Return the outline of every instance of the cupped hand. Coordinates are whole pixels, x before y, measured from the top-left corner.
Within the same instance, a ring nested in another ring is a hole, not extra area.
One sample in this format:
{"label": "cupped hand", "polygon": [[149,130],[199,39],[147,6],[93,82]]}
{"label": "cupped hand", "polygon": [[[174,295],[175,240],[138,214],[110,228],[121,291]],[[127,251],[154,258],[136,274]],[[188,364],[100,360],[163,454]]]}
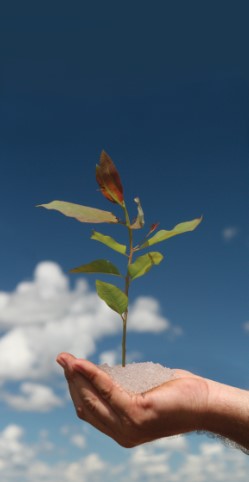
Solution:
{"label": "cupped hand", "polygon": [[75,358],[72,354],[62,353],[57,358],[58,363],[63,367],[68,384],[71,397],[79,418],[89,423],[102,432],[112,438],[120,445],[128,448],[163,437],[194,431],[202,428],[202,420],[208,396],[208,385],[205,379],[183,370],[175,370],[176,377],[165,383],[142,394],[129,393],[115,383],[105,372],[89,361]]}

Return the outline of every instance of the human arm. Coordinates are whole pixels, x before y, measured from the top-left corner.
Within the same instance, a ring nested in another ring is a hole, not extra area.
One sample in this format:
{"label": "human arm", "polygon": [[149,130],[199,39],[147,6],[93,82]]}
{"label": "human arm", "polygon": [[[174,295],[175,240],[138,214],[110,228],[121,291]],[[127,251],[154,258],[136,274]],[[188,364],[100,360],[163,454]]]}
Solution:
{"label": "human arm", "polygon": [[230,440],[249,450],[249,392],[215,382],[195,375],[183,370],[176,370],[177,377],[143,394],[131,394],[115,384],[109,376],[89,361],[77,359],[69,354],[63,353],[58,356],[57,361],[63,366],[68,383],[71,396],[78,416],[115,440],[124,447],[131,447],[160,438],[193,431],[207,431],[217,434]]}
{"label": "human arm", "polygon": [[216,434],[227,440],[232,442],[249,455],[249,391],[240,389],[239,388],[227,385],[211,380],[207,380],[208,391],[207,406],[203,421],[203,430]]}

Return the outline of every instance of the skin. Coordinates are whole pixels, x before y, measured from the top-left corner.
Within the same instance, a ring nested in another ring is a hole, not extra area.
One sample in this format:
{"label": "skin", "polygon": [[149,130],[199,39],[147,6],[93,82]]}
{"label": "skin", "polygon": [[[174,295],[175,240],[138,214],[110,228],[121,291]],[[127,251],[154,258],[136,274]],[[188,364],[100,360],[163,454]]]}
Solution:
{"label": "skin", "polygon": [[57,362],[63,367],[72,400],[79,418],[89,423],[124,447],[129,448],[164,437],[196,431],[208,431],[226,438],[238,445],[246,453],[249,449],[249,392],[200,377],[184,370],[175,370],[177,377],[143,394],[131,394],[115,384],[109,376],[92,363],[86,360],[78,359],[68,353],[61,353],[57,358]]}

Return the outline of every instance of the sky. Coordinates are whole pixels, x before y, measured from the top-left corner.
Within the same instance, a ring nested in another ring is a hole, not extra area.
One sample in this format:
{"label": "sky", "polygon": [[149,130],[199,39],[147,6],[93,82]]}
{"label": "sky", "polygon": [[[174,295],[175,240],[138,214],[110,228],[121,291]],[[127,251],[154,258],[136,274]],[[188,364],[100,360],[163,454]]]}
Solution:
{"label": "sky", "polygon": [[249,117],[248,2],[188,2],[108,1],[52,2],[10,2],[1,8],[0,23],[0,147],[1,169],[0,209],[1,215],[0,292],[0,477],[5,482],[59,482],[132,481],[231,481],[246,482],[249,466],[248,456],[218,439],[204,434],[191,434],[162,440],[129,450],[120,447],[110,439],[76,418],[62,372],[54,360],[59,352],[67,351],[97,363],[119,364],[121,359],[121,325],[119,317],[98,298],[95,289],[95,276],[71,275],[70,269],[98,258],[109,259],[122,268],[123,256],[90,239],[92,228],[112,236],[123,245],[127,241],[123,226],[103,224],[94,227],[35,206],[57,199],[109,210],[119,217],[118,207],[103,198],[95,181],[95,168],[103,148],[111,156],[121,176],[126,201],[131,217],[136,217],[135,197],[139,196],[145,215],[145,229],[136,233],[138,241],[148,232],[151,224],[159,222],[159,229],[171,229],[180,222],[204,216],[196,231],[172,238],[155,247],[165,256],[163,262],[131,285],[127,356],[129,362],[151,361],[173,368],[184,368],[205,377],[249,390],[248,356],[249,339],[248,190]]}

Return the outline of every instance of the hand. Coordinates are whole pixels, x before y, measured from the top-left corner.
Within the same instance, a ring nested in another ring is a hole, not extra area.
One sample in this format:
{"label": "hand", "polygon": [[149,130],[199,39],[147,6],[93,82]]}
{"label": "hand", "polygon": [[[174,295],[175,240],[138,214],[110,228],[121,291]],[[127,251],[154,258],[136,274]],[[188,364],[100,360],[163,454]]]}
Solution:
{"label": "hand", "polygon": [[203,425],[203,417],[207,403],[208,387],[206,380],[191,373],[183,370],[176,370],[177,378],[167,382],[143,394],[131,394],[115,384],[110,377],[95,365],[85,360],[77,359],[68,353],[61,353],[57,359],[58,363],[63,366],[68,383],[70,392],[78,417],[86,421],[107,435],[111,437],[122,446],[128,448],[163,437],[201,429]]}

